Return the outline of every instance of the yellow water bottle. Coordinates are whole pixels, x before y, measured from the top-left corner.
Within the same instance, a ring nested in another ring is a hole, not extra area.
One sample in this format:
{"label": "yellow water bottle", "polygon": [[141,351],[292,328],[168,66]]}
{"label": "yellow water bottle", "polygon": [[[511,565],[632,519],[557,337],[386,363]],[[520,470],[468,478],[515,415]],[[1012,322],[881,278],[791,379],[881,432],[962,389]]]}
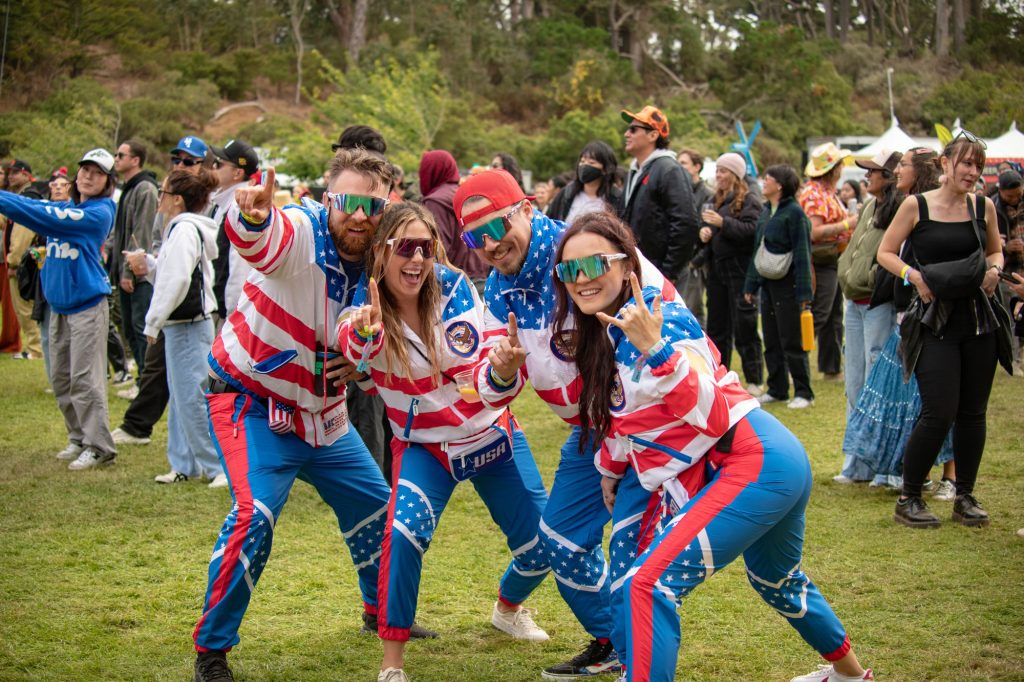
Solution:
{"label": "yellow water bottle", "polygon": [[814,349],[814,327],[813,316],[809,308],[805,308],[801,313],[800,318],[801,327],[802,347],[804,351],[809,352]]}

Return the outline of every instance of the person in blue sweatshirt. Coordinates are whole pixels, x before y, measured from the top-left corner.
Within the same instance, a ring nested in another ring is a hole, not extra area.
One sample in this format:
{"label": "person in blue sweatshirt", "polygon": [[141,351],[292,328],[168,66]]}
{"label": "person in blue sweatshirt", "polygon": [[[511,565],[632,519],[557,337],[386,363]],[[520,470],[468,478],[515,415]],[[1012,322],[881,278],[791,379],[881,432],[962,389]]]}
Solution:
{"label": "person in blue sweatshirt", "polygon": [[114,463],[117,451],[108,427],[106,380],[106,343],[109,312],[106,300],[111,291],[101,256],[101,248],[113,225],[116,208],[112,196],[116,186],[113,155],[103,149],[95,149],[83,155],[70,193],[71,201],[51,202],[30,199],[0,190],[0,213],[47,238],[45,263],[41,272],[43,292],[51,308],[49,345],[51,356],[50,379],[57,402],[65,420],[69,443],[56,457],[61,460],[71,460],[68,468],[76,471]]}

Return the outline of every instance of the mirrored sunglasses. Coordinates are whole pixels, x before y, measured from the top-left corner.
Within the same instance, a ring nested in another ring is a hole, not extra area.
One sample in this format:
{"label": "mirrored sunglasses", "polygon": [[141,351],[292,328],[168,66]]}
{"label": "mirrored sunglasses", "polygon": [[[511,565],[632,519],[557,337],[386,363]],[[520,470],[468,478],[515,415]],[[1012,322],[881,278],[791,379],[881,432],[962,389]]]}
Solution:
{"label": "mirrored sunglasses", "polygon": [[356,210],[362,208],[362,209],[367,218],[379,215],[383,212],[389,203],[388,199],[356,194],[337,193],[327,192],[327,196],[335,209],[347,214],[354,214]]}
{"label": "mirrored sunglasses", "polygon": [[970,142],[979,144],[983,150],[987,150],[987,144],[984,140],[967,130],[962,128],[953,139],[954,141],[962,137]]}
{"label": "mirrored sunglasses", "polygon": [[511,228],[510,219],[522,205],[522,201],[513,206],[509,212],[504,215],[495,218],[472,230],[462,232],[462,239],[471,249],[482,249],[485,245],[485,237],[489,237],[496,242],[504,238],[507,233]]}
{"label": "mirrored sunglasses", "polygon": [[609,271],[613,262],[627,258],[626,254],[597,254],[580,258],[563,261],[555,265],[555,273],[559,280],[565,283],[572,283],[576,281],[580,271],[590,280],[600,277]]}
{"label": "mirrored sunglasses", "polygon": [[435,247],[436,243],[434,239],[426,238],[403,238],[399,239],[388,239],[386,242],[387,246],[393,248],[396,255],[407,258],[413,258],[418,250],[424,259],[433,258],[435,254]]}

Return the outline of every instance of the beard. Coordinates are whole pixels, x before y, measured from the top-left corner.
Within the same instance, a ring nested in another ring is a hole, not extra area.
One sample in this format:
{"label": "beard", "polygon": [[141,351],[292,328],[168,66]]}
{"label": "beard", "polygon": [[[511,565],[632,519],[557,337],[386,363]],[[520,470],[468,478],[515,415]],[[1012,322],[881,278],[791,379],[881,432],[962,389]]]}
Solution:
{"label": "beard", "polygon": [[[334,220],[331,220],[329,227],[332,238],[339,253],[356,257],[363,257],[372,240],[375,232],[374,224],[366,220],[356,220],[350,216],[336,224]],[[333,214],[330,218],[336,218]]]}

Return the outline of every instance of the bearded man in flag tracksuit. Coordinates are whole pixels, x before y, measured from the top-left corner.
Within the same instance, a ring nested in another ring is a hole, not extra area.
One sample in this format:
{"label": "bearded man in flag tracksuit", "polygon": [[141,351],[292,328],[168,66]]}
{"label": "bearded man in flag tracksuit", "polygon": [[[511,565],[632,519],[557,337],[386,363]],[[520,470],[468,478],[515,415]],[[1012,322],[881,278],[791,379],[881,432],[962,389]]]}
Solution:
{"label": "bearded man in flag tracksuit", "polygon": [[[322,205],[309,201],[280,210],[273,207],[274,171],[269,168],[264,184],[239,189],[224,226],[232,245],[253,268],[235,310],[226,321],[210,353],[212,381],[208,401],[210,428],[230,483],[234,504],[224,523],[213,552],[202,616],[194,629],[196,682],[233,680],[225,655],[239,640],[237,632],[256,583],[269,558],[274,527],[296,477],[310,482],[334,512],[356,568],[364,605],[364,629],[375,632],[379,556],[390,490],[357,432],[348,425],[344,383],[354,375],[354,368],[339,355],[325,350],[337,346],[336,322],[363,278],[362,257],[386,205],[392,175],[387,161],[360,150],[340,150],[328,166],[328,190]],[[420,629],[419,636],[434,635]]]}
{"label": "bearded man in flag tracksuit", "polygon": [[[661,497],[644,490],[633,475],[621,484],[615,519],[608,513],[601,494],[601,472],[595,467],[594,454],[601,447],[579,427],[580,379],[571,346],[565,343],[566,335],[553,335],[554,294],[551,282],[556,248],[566,226],[535,211],[514,178],[503,170],[490,170],[468,178],[455,193],[454,209],[466,242],[493,269],[485,286],[485,340],[506,333],[509,312],[517,317],[519,342],[528,351],[524,373],[537,393],[572,428],[565,444],[539,530],[561,595],[593,640],[578,656],[543,670],[543,679],[573,679],[620,670],[615,645],[624,645],[625,632],[620,624],[613,623],[609,596],[632,563],[644,538],[653,537]],[[657,287],[669,301],[677,297],[673,286],[641,255],[644,284]],[[612,519],[611,563],[606,562],[601,545],[604,527]]]}

